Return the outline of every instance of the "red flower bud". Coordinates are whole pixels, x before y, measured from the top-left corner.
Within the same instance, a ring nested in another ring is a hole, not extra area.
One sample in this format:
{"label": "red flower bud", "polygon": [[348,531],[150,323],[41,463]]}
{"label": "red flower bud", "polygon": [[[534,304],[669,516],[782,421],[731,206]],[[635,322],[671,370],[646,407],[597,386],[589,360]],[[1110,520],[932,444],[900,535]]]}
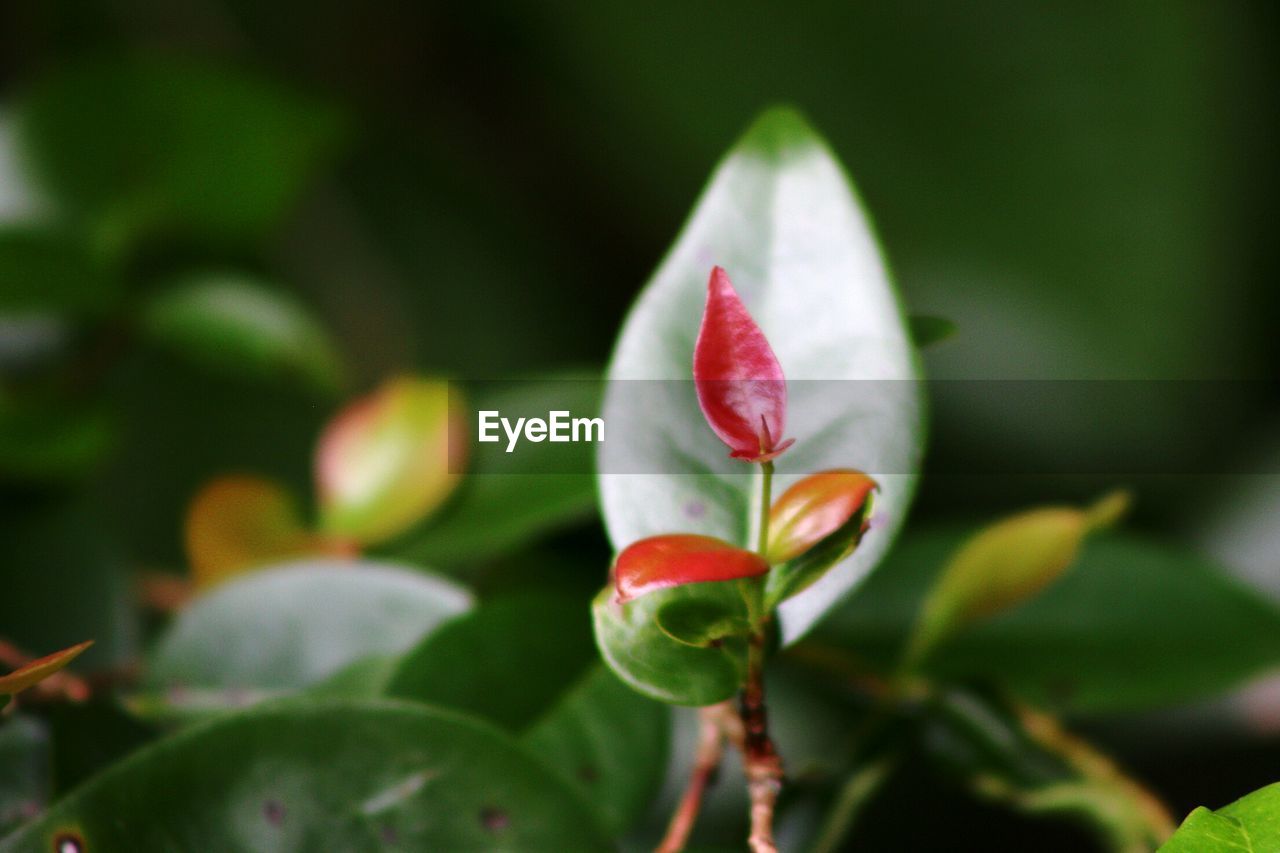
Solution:
{"label": "red flower bud", "polygon": [[647,538],[629,545],[618,557],[613,571],[617,602],[622,603],[654,591],[686,584],[732,580],[763,575],[769,571],[769,564],[759,555],[712,537],[689,534],[675,534]]}
{"label": "red flower bud", "polygon": [[874,480],[862,472],[846,469],[837,469],[817,473],[800,480],[784,492],[773,505],[770,512],[770,538],[767,550],[768,560],[775,565],[795,558],[842,526],[865,506],[871,491],[879,487]]}
{"label": "red flower bud", "polygon": [[694,351],[693,372],[699,403],[706,420],[716,434],[731,450],[730,456],[750,462],[762,462],[775,458],[792,444],[795,439],[783,441],[787,393],[781,366],[763,333],[747,311],[725,271],[717,266],[711,271],[705,310]]}

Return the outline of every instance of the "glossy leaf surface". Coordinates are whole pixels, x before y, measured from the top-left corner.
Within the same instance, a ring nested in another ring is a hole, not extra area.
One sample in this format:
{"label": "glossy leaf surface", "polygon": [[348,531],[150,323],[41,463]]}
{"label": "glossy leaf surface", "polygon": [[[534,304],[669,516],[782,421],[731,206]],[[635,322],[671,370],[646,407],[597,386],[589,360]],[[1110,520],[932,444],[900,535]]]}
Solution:
{"label": "glossy leaf surface", "polygon": [[622,603],[659,590],[690,584],[727,581],[759,576],[769,572],[769,565],[760,555],[711,537],[686,534],[676,534],[648,538],[632,544],[620,553],[613,568],[614,583],[618,602]]}
{"label": "glossy leaf surface", "polygon": [[525,594],[494,600],[439,627],[404,655],[388,683],[387,695],[452,708],[486,719],[511,730],[520,730],[534,722],[585,670],[593,658],[587,615],[581,601],[568,597],[549,594]]}
{"label": "glossy leaf surface", "polygon": [[609,847],[589,810],[556,774],[542,766],[511,738],[490,726],[453,713],[383,700],[333,700],[306,705],[283,704],[230,715],[184,731],[139,752],[73,792],[35,822],[0,845],[5,853],[48,850],[59,831],[75,830],[86,850],[235,849],[294,851],[322,849],[565,850],[603,850]]}
{"label": "glossy leaf surface", "polygon": [[646,537],[680,531],[714,536],[739,545],[749,544],[758,487],[745,464],[724,474],[724,447],[707,428],[690,375],[709,266],[718,264],[731,271],[736,289],[767,337],[788,379],[787,431],[798,443],[777,460],[776,488],[782,489],[813,471],[841,467],[864,469],[881,484],[876,527],[857,551],[780,609],[784,641],[798,638],[881,559],[905,517],[918,469],[924,418],[914,348],[870,226],[837,160],[816,133],[794,111],[774,110],[761,117],[719,165],[675,245],[636,302],[621,331],[609,369],[604,415],[607,422],[640,424],[634,442],[602,445],[599,461],[602,507],[611,542],[619,549]]}
{"label": "glossy leaf surface", "polygon": [[633,824],[649,808],[666,766],[670,725],[669,708],[638,695],[603,665],[596,664],[524,735],[523,742],[592,804],[606,829],[616,836]]}
{"label": "glossy leaf surface", "polygon": [[834,532],[862,510],[877,486],[874,480],[859,471],[845,469],[820,472],[806,477],[793,484],[774,502],[770,512],[769,541],[766,556],[771,563],[781,563],[795,558]]}
{"label": "glossy leaf surface", "polygon": [[604,587],[592,604],[596,642],[601,654],[616,674],[632,688],[654,699],[672,704],[698,706],[714,704],[732,697],[741,685],[746,669],[746,643],[732,638],[703,648],[675,639],[661,629],[656,616],[662,607],[675,601],[704,601],[711,613],[737,613],[740,620],[746,620],[745,605],[736,584],[709,583],[659,591],[624,604],[616,602],[612,584]]}
{"label": "glossy leaf surface", "polygon": [[179,705],[182,695],[212,688],[223,693],[238,691],[285,691],[308,686],[367,656],[402,652],[443,621],[470,608],[471,595],[450,581],[424,573],[371,562],[317,560],[280,565],[228,581],[193,601],[158,640],[151,659],[147,687],[169,694]]}
{"label": "glossy leaf surface", "polygon": [[871,506],[865,501],[841,524],[816,543],[791,559],[772,568],[766,582],[765,604],[772,607],[799,593],[817,581],[828,571],[857,547],[868,530],[867,520]]}
{"label": "glossy leaf surface", "polygon": [[524,593],[518,596],[496,599],[440,627],[401,659],[387,676],[384,689],[389,695],[468,712],[516,733],[591,804],[605,826],[617,834],[643,813],[665,766],[669,720],[667,707],[637,694],[599,663],[589,635],[588,614],[578,598],[562,595]]}
{"label": "glossy leaf surface", "polygon": [[450,442],[451,427],[448,383],[401,376],[382,385],[377,391],[348,405],[330,423],[318,441],[315,472],[322,528],[330,534],[369,543],[383,541],[407,530],[443,502],[458,482],[467,444]]}
{"label": "glossy leaf surface", "polygon": [[786,385],[783,371],[763,332],[750,315],[723,268],[716,266],[711,271],[702,321],[695,345],[692,370],[700,406],[709,426],[730,449],[732,457],[751,462],[771,460],[793,442],[784,438],[786,411]]}

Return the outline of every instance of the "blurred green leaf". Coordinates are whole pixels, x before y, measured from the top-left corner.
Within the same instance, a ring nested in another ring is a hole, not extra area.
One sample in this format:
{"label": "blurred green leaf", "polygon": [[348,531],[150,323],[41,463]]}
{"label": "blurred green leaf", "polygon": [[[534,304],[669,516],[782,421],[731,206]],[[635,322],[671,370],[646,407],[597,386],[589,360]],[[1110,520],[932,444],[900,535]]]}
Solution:
{"label": "blurred green leaf", "polygon": [[15,479],[32,482],[67,481],[89,474],[106,456],[113,447],[117,432],[116,420],[109,411],[90,403],[49,403],[11,399],[0,393],[0,472]]}
{"label": "blurred green leaf", "polygon": [[926,596],[905,654],[905,663],[913,667],[949,637],[969,625],[1018,606],[1035,597],[1067,570],[1075,559],[1086,535],[1098,526],[1112,523],[1128,508],[1128,495],[1118,492],[1103,498],[1091,508],[1043,507],[1018,513],[985,527],[969,539],[949,557],[945,568]]}
{"label": "blurred green leaf", "polygon": [[284,704],[231,715],[183,732],[135,754],[69,795],[33,824],[0,845],[5,853],[49,850],[58,831],[75,831],[87,850],[198,848],[288,851],[324,849],[599,850],[609,847],[590,813],[562,780],[532,759],[515,741],[492,727],[453,713],[387,701],[329,701],[312,705]]}
{"label": "blurred green leaf", "polygon": [[489,720],[514,731],[528,726],[580,677],[594,657],[586,609],[579,599],[563,595],[529,593],[492,601],[441,626],[404,655],[388,686],[388,695],[448,707]]}
{"label": "blurred green leaf", "polygon": [[746,621],[745,604],[736,583],[699,583],[653,592],[623,604],[616,603],[614,586],[610,583],[598,594],[592,605],[596,642],[603,657],[613,671],[632,688],[654,699],[673,704],[695,706],[711,705],[732,697],[741,685],[746,671],[746,643],[740,637],[725,637],[706,646],[696,646],[670,636],[659,626],[658,613],[675,602],[705,602],[698,610],[705,613],[736,613],[739,621]]}
{"label": "blurred green leaf", "polygon": [[494,600],[442,626],[402,658],[387,680],[386,695],[453,709],[488,719],[513,732],[524,733],[525,742],[590,803],[608,829],[619,833],[637,819],[649,802],[665,767],[669,721],[666,707],[638,695],[596,663],[585,606],[577,597],[527,592],[515,597]]}
{"label": "blurred green leaf", "polygon": [[22,226],[0,227],[0,315],[47,314],[63,314],[79,317],[100,315],[113,306],[119,295],[119,282],[90,251],[84,243],[70,235],[59,231]]}
{"label": "blurred green leaf", "polygon": [[245,72],[156,57],[136,56],[106,59],[69,66],[40,79],[20,104],[17,119],[23,152],[41,185],[64,207],[85,215],[100,238],[112,245],[151,231],[178,231],[216,240],[254,238],[276,223],[333,152],[341,134],[341,117],[327,104]]}
{"label": "blurred green leaf", "polygon": [[178,711],[188,698],[217,708],[217,695],[224,695],[226,705],[235,705],[240,693],[291,691],[316,683],[362,657],[403,652],[446,619],[468,610],[472,601],[467,591],[440,577],[383,564],[358,561],[317,560],[282,564],[227,581],[191,603],[160,638],[152,654],[145,685],[151,696]]}
{"label": "blurred green leaf", "polygon": [[1191,812],[1176,833],[1159,849],[1160,853],[1227,853],[1234,851],[1252,853],[1280,849],[1280,782],[1254,792],[1216,811],[1200,807]]}
{"label": "blurred green leaf", "polygon": [[644,813],[657,790],[667,763],[670,723],[668,707],[639,696],[604,666],[593,666],[526,734],[523,741],[550,767],[556,770],[596,809],[606,829],[617,836]]}
{"label": "blurred green leaf", "polygon": [[330,420],[317,441],[314,466],[321,529],[328,534],[368,545],[385,541],[421,520],[443,502],[455,488],[466,460],[466,442],[454,441],[460,427],[451,408],[451,389],[445,380],[400,376],[384,381],[376,390],[349,403]]}
{"label": "blurred green leaf", "polygon": [[[1220,693],[1280,663],[1280,610],[1202,558],[1188,552],[1126,536],[1105,534],[1085,544],[1072,570],[1039,597],[954,637],[923,666],[925,672],[948,678],[986,677],[1009,686],[1016,694],[1040,704],[1073,712],[1108,712],[1168,705]],[[963,531],[933,529],[909,535],[861,589],[825,621],[817,635],[821,641],[839,645],[883,671],[892,668],[905,643],[921,602],[953,551],[967,538]]]}
{"label": "blurred green leaf", "polygon": [[[479,451],[469,424],[464,425],[472,437],[471,464],[454,497],[428,521],[386,547],[389,554],[435,566],[478,560],[499,555],[566,525],[588,518],[596,509],[596,492],[591,460],[592,446],[585,443],[524,443],[516,453]],[[555,377],[509,383],[480,383],[473,389],[474,403],[470,408],[522,413],[538,410],[544,415],[550,409],[564,409],[577,416],[594,417],[600,412],[600,380],[575,378],[576,373]]]}
{"label": "blurred green leaf", "polygon": [[256,379],[298,378],[318,389],[332,393],[342,384],[343,365],[330,336],[311,310],[292,296],[242,273],[209,272],[187,275],[150,299],[141,312],[141,329],[150,339],[203,365]]}
{"label": "blurred green leaf", "polygon": [[370,698],[384,696],[391,679],[399,668],[401,655],[374,655],[353,662],[326,678],[306,689],[305,695],[340,696],[356,698]]}
{"label": "blurred green leaf", "polygon": [[0,723],[0,839],[19,825],[33,818],[43,809],[50,788],[49,769],[49,737],[46,725],[33,717],[18,715]]}
{"label": "blurred green leaf", "polygon": [[610,424],[639,424],[632,441],[610,441],[602,445],[599,464],[602,507],[610,538],[617,550],[645,537],[680,531],[710,535],[737,544],[747,543],[755,481],[748,466],[728,469],[725,450],[706,425],[690,382],[629,382],[621,380],[688,380],[711,265],[723,265],[776,352],[789,382],[788,431],[801,441],[777,460],[777,489],[815,470],[847,467],[896,472],[880,479],[876,528],[853,554],[779,608],[784,640],[796,639],[880,561],[904,519],[914,488],[924,430],[919,384],[917,379],[916,357],[897,298],[870,225],[841,166],[815,131],[795,112],[781,108],[763,114],[720,163],[666,260],[642,293],[622,328],[609,369],[604,418]]}
{"label": "blurred green leaf", "polygon": [[908,317],[908,325],[911,337],[916,347],[922,349],[941,342],[953,336],[958,331],[955,323],[947,318],[934,316],[913,314]]}

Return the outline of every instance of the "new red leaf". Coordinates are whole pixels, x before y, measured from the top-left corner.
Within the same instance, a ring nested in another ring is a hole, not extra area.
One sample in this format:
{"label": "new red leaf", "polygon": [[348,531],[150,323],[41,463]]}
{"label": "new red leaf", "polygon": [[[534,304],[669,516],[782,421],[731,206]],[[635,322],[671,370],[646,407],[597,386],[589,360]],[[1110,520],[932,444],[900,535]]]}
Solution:
{"label": "new red leaf", "polygon": [[759,555],[712,537],[689,534],[675,534],[647,538],[630,545],[619,556],[614,566],[615,600],[621,603],[658,590],[687,584],[733,580],[763,575],[769,571],[769,564]]}
{"label": "new red leaf", "polygon": [[749,314],[724,270],[717,265],[711,272],[705,309],[694,352],[693,373],[700,407],[711,429],[731,450],[730,456],[752,462],[762,462],[774,458],[792,444],[793,440],[783,441],[787,395],[782,369],[764,334]]}
{"label": "new red leaf", "polygon": [[0,677],[0,695],[15,694],[40,682],[61,670],[93,644],[93,639],[75,645],[30,662],[10,673]]}
{"label": "new red leaf", "polygon": [[864,473],[849,469],[835,469],[810,475],[791,486],[773,505],[770,512],[770,535],[767,555],[771,563],[780,563],[795,558],[838,529],[864,507],[872,491],[878,488],[876,482]]}

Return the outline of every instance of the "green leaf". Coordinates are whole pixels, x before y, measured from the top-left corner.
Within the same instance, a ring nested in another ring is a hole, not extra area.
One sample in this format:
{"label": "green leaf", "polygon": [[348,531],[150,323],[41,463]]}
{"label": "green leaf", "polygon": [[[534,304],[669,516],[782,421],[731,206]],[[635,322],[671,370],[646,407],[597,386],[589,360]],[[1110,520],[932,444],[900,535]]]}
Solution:
{"label": "green leaf", "polygon": [[525,735],[525,741],[596,809],[604,826],[619,833],[638,818],[656,789],[666,762],[669,719],[666,707],[635,694],[595,661],[585,606],[576,597],[525,593],[518,597],[495,600],[442,626],[402,658],[386,679],[386,694],[466,712]]}
{"label": "green leaf", "polygon": [[915,666],[939,644],[968,625],[1017,606],[1037,596],[1071,566],[1087,533],[1114,522],[1126,509],[1130,500],[1124,492],[1109,494],[1087,510],[1066,506],[1037,508],[1012,515],[986,527],[967,540],[948,560],[946,567],[926,596],[905,655],[905,664]]}
{"label": "green leaf", "polygon": [[[592,474],[591,445],[583,443],[523,443],[517,453],[504,453],[498,445],[471,443],[470,465],[456,495],[429,520],[387,547],[387,552],[408,560],[434,565],[447,565],[493,557],[593,514],[596,506],[595,483]],[[525,414],[532,411],[568,410],[578,417],[595,417],[600,409],[600,380],[566,375],[512,383],[481,383],[466,392],[475,401],[470,408]]]}
{"label": "green leaf", "polygon": [[261,380],[297,377],[317,389],[333,392],[342,381],[342,362],[327,332],[308,307],[294,297],[252,277],[240,273],[208,272],[189,275],[170,285],[147,303],[141,314],[141,330],[154,341],[205,366]]}
{"label": "green leaf", "polygon": [[92,254],[84,243],[59,231],[20,226],[0,227],[0,315],[63,314],[79,317],[100,315],[112,306],[119,294],[119,281]]}
{"label": "green leaf", "polygon": [[237,693],[290,691],[311,685],[368,656],[401,653],[442,622],[470,608],[470,594],[444,578],[373,562],[318,560],[280,565],[230,580],[192,602],[159,640],[152,655],[146,686],[178,708],[188,699],[217,707],[220,694],[228,704],[237,704]]}
{"label": "green leaf", "polygon": [[654,616],[658,626],[666,635],[684,644],[701,647],[708,647],[728,637],[737,636],[745,638],[750,635],[750,625],[742,607],[736,606],[720,598],[693,598],[673,595],[660,606]]}
{"label": "green leaf", "polygon": [[635,690],[660,701],[679,705],[702,706],[714,704],[734,695],[742,683],[746,670],[746,643],[738,638],[731,638],[703,647],[675,639],[661,629],[657,617],[659,611],[674,602],[703,601],[710,613],[738,612],[740,620],[745,620],[745,605],[736,583],[703,583],[657,591],[622,604],[615,603],[612,583],[600,591],[592,605],[596,642],[605,660],[617,675]]}
{"label": "green leaf", "polygon": [[254,237],[277,222],[321,165],[332,156],[341,133],[341,118],[326,104],[245,73],[156,57],[136,56],[81,63],[42,78],[21,103],[17,117],[22,148],[39,181],[62,206],[84,215],[101,239],[114,244],[152,231],[179,231],[217,240]]}
{"label": "green leaf", "polygon": [[[924,671],[949,678],[989,677],[1009,686],[1016,694],[1037,703],[1077,713],[1108,712],[1164,706],[1220,693],[1280,663],[1280,610],[1197,555],[1130,536],[1104,534],[1086,542],[1071,571],[1034,600],[955,636],[924,664]],[[950,554],[967,538],[963,531],[933,529],[908,536],[854,598],[831,614],[818,633],[819,640],[842,646],[885,672],[895,667],[926,591],[932,586]]]}
{"label": "green leaf", "polygon": [[544,594],[524,594],[517,597],[496,600],[444,624],[403,656],[387,687],[387,695],[447,707],[484,718],[511,730],[520,730],[534,721],[579,677],[593,658],[589,625],[584,604],[574,598]]}
{"label": "green leaf", "polygon": [[955,323],[947,318],[934,316],[913,314],[908,318],[908,322],[911,338],[917,348],[923,349],[943,341],[953,336],[958,331]]}
{"label": "green leaf", "polygon": [[874,499],[869,499],[862,509],[854,514],[838,528],[798,556],[772,568],[766,580],[766,604],[771,607],[797,594],[815,582],[862,540],[868,511],[874,511]]}
{"label": "green leaf", "polygon": [[184,731],[139,752],[78,789],[0,847],[6,853],[49,850],[57,832],[75,831],[86,850],[241,849],[276,851],[328,849],[553,850],[595,850],[609,847],[591,815],[565,783],[506,735],[485,724],[452,713],[394,702],[334,700],[308,705],[286,703],[227,716]]}
{"label": "green leaf", "polygon": [[339,696],[371,698],[386,695],[386,691],[391,679],[400,665],[400,657],[396,655],[375,655],[352,662],[329,677],[311,686],[304,692],[308,695]]}
{"label": "green leaf", "polygon": [[592,667],[523,738],[526,744],[595,807],[605,828],[613,835],[621,833],[646,811],[662,780],[669,744],[670,721],[668,707],[639,696],[605,667]]}
{"label": "green leaf", "polygon": [[1201,807],[1192,812],[1173,836],[1159,849],[1160,853],[1260,853],[1280,848],[1280,782],[1254,792],[1216,811]]}
{"label": "green leaf", "polygon": [[71,480],[92,472],[114,446],[117,432],[115,419],[110,412],[94,404],[57,402],[52,403],[7,399],[0,394],[0,473],[19,480],[41,482]]}
{"label": "green leaf", "polygon": [[[602,504],[609,535],[617,550],[647,536],[678,532],[700,533],[748,545],[756,484],[749,465],[732,462],[702,417],[691,380],[692,357],[710,268],[717,263],[728,271],[749,311],[767,336],[789,382],[788,431],[798,442],[777,460],[776,488],[783,489],[802,475],[829,468],[857,468],[871,473],[880,482],[876,526],[855,553],[781,608],[783,639],[793,641],[860,581],[883,556],[904,518],[914,490],[924,432],[924,413],[916,357],[895,292],[868,221],[838,161],[814,131],[793,111],[779,108],[762,116],[720,164],[676,243],[626,319],[610,365],[604,416],[615,432],[602,446],[599,463]],[[615,425],[626,425],[629,434],[620,441]]]}

